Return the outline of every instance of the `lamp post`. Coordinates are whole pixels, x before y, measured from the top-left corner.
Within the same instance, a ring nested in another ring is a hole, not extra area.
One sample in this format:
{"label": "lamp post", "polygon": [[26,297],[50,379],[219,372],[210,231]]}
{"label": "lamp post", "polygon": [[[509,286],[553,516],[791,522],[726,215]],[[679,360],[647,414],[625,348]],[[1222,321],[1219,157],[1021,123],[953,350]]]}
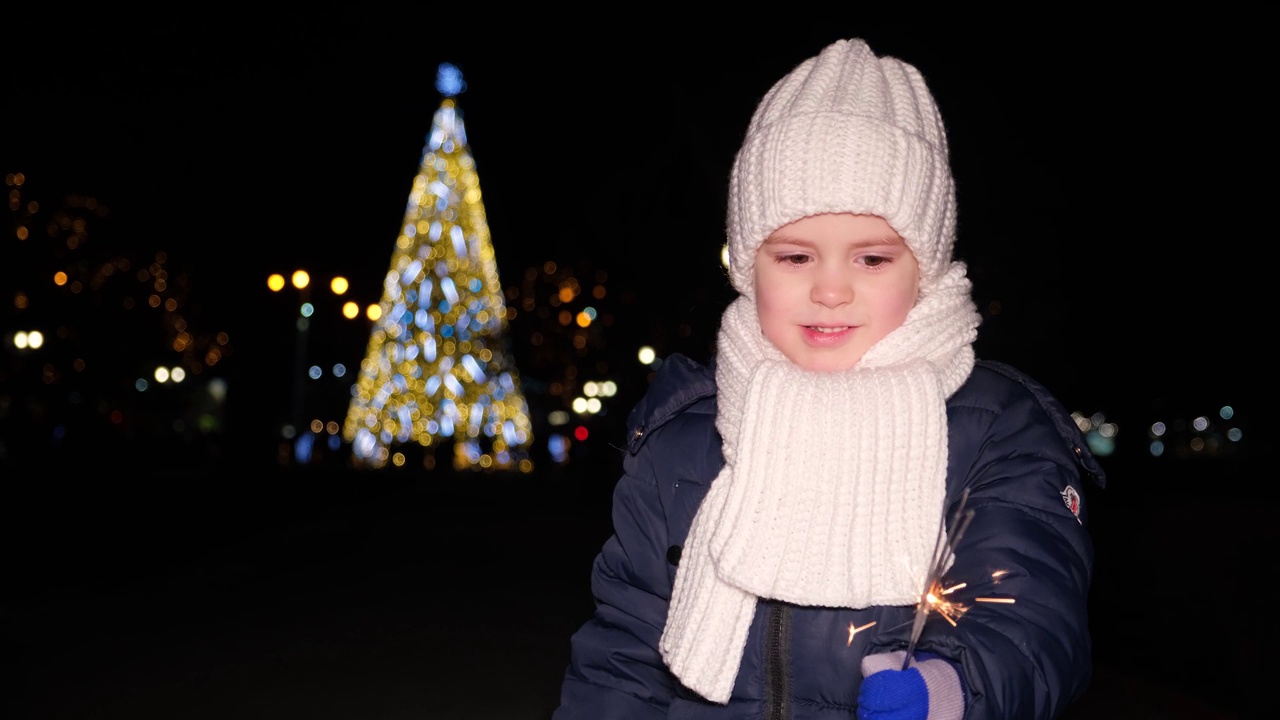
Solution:
{"label": "lamp post", "polygon": [[301,432],[306,425],[304,398],[307,367],[307,354],[311,316],[314,311],[310,301],[310,279],[306,270],[296,270],[292,276],[292,284],[299,292],[298,315],[295,320],[296,331],[294,363],[291,419],[295,433]]}
{"label": "lamp post", "polygon": [[[289,424],[285,426],[283,433],[287,439],[293,439],[305,425],[305,386],[310,318],[314,311],[311,301],[310,284],[310,275],[306,270],[296,269],[291,275],[288,281],[299,293],[295,323],[295,347],[292,386],[292,394]],[[286,287],[286,281],[283,275],[276,273],[269,276],[267,282],[268,288],[274,292],[280,292]]]}
{"label": "lamp post", "polygon": [[[297,314],[295,318],[295,346],[292,385],[292,393],[289,420],[282,433],[285,439],[292,441],[292,447],[288,453],[290,460],[297,462],[309,462],[310,453],[300,449],[298,442],[303,434],[314,430],[317,425],[308,415],[307,396],[307,379],[321,377],[324,373],[310,367],[310,346],[311,324],[316,311],[311,301],[311,278],[307,270],[300,269],[293,271],[287,282],[282,274],[273,274],[268,277],[268,287],[274,292],[282,292],[288,284],[298,291]],[[349,282],[343,276],[335,276],[328,286],[335,297],[342,297],[349,289]],[[354,319],[358,314],[358,306],[348,301],[340,310],[347,319]],[[323,422],[323,417],[326,413],[322,407],[319,427],[338,427],[337,421]],[[326,326],[319,330],[327,335],[331,328]],[[335,370],[335,378],[343,374]]]}

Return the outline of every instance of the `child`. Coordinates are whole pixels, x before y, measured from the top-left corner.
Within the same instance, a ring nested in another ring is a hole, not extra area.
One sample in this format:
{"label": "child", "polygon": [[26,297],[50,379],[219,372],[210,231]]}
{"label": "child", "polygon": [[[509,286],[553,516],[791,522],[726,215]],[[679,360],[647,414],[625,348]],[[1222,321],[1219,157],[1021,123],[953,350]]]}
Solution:
{"label": "child", "polygon": [[[1083,477],[1103,478],[1066,411],[1041,385],[1005,365],[976,361],[972,347],[979,322],[964,264],[952,259],[957,214],[944,126],[920,72],[855,40],[835,42],[779,80],[756,108],[732,171],[727,222],[731,281],[740,294],[723,315],[712,369],[677,355],[667,360],[631,417],[623,475],[614,492],[613,533],[593,564],[594,617],[575,634],[555,720],[670,718],[1052,718],[1084,690],[1092,673],[1086,604],[1094,557],[1081,498]],[[905,653],[942,524],[966,492],[971,518],[944,576],[946,586],[968,583],[943,599],[970,608],[958,618],[931,611],[909,664]]]}

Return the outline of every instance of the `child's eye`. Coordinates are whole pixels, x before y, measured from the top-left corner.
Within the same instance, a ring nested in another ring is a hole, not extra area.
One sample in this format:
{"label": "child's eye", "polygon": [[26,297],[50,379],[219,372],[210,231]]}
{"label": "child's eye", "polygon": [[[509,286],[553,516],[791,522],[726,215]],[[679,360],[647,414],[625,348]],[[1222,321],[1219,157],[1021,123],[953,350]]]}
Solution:
{"label": "child's eye", "polygon": [[893,260],[887,256],[873,255],[862,256],[861,261],[869,267],[876,268],[890,263]]}
{"label": "child's eye", "polygon": [[781,264],[796,265],[802,265],[808,262],[810,258],[808,255],[796,253],[790,254],[783,254],[776,256],[776,261]]}

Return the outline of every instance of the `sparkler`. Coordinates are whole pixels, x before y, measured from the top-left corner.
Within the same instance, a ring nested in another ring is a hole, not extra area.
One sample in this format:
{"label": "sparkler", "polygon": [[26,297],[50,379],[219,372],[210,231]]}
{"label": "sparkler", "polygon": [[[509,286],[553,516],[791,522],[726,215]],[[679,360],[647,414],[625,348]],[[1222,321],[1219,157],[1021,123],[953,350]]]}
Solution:
{"label": "sparkler", "polygon": [[[954,627],[960,619],[970,607],[947,598],[950,594],[967,586],[967,582],[945,586],[942,577],[954,557],[954,551],[973,517],[974,511],[965,509],[969,492],[967,487],[961,495],[951,522],[951,534],[947,536],[945,523],[940,526],[931,564],[916,609],[902,670],[908,669],[928,615],[931,611],[936,612]],[[1012,604],[1016,601],[1011,598],[998,598],[981,597],[973,598],[975,602]],[[1007,571],[1001,570],[992,574],[993,579],[998,581]],[[851,627],[850,642],[854,632]]]}

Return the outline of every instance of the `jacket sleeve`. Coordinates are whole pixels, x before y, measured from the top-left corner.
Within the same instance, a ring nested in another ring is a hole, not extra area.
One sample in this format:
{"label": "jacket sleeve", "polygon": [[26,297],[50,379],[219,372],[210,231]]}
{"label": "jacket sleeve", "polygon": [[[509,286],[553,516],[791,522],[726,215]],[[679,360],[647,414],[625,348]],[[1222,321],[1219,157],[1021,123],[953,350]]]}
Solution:
{"label": "jacket sleeve", "polygon": [[[974,514],[955,550],[954,562],[945,575],[945,585],[968,584],[946,598],[968,608],[953,625],[932,613],[919,647],[951,659],[961,671],[969,699],[966,718],[1055,718],[1085,689],[1091,677],[1091,640],[1088,627],[1087,603],[1093,568],[1093,547],[1086,526],[1081,458],[1093,462],[1081,437],[1071,438],[1065,410],[1017,386],[998,408],[964,408],[958,413],[968,435],[960,456],[952,459],[965,470],[958,472],[969,492],[966,508]],[[960,488],[952,488],[948,520],[954,511]]]}
{"label": "jacket sleeve", "polygon": [[596,606],[593,617],[572,636],[570,662],[562,684],[560,704],[552,720],[641,720],[645,718],[665,718],[674,682],[657,648],[664,627],[671,593],[668,557],[668,532],[652,458],[652,442],[633,455],[625,455],[624,473],[614,489],[612,519],[615,530],[593,562],[591,584]]}

